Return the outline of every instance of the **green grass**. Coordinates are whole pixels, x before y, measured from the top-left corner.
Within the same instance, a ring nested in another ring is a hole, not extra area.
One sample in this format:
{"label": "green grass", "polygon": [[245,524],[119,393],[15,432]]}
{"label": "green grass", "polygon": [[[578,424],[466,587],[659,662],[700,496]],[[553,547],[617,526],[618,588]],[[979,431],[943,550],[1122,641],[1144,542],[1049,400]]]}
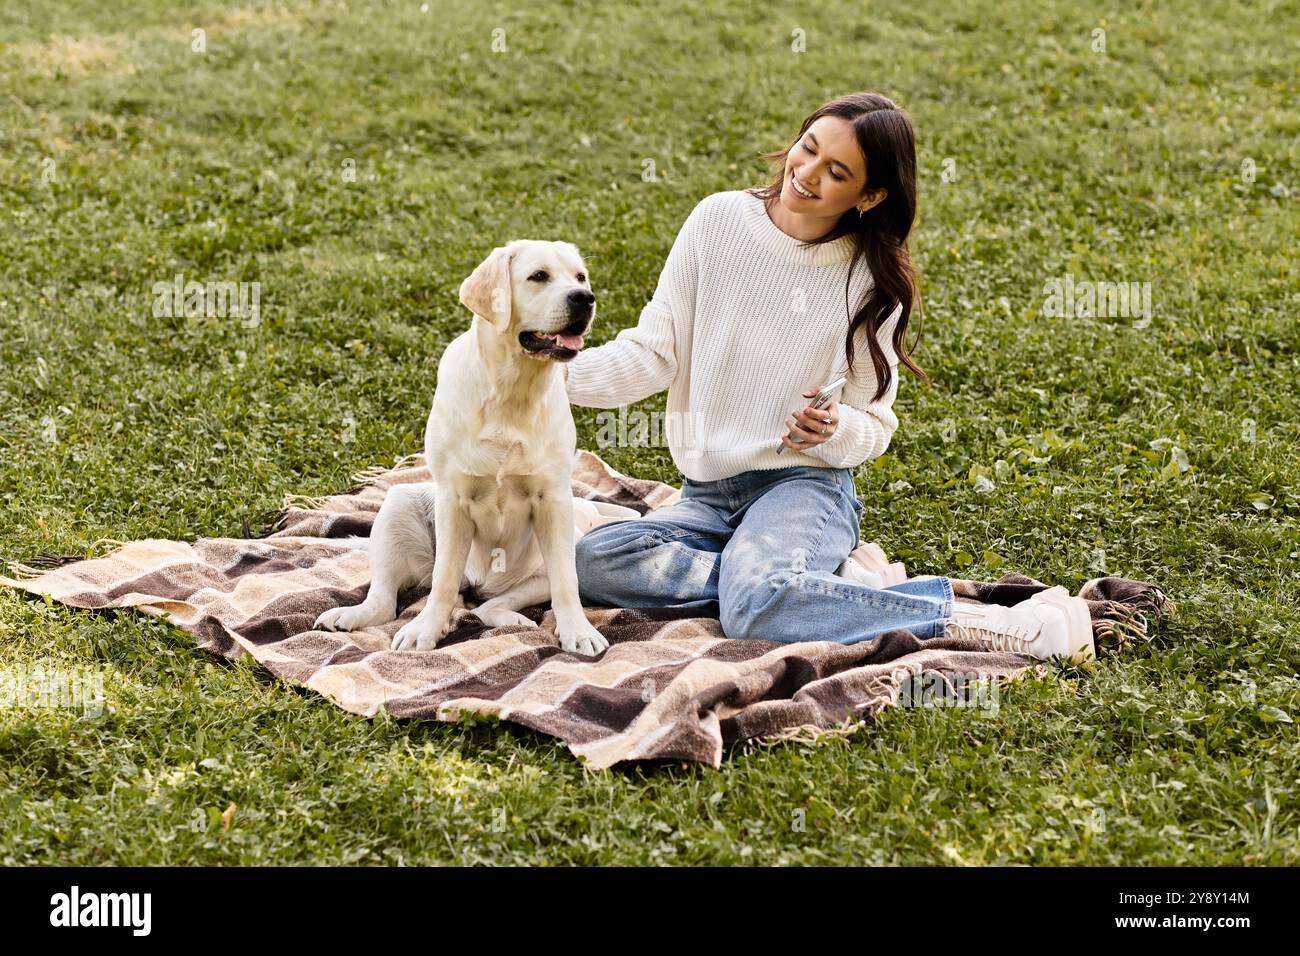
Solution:
{"label": "green grass", "polygon": [[[99,538],[234,536],[292,491],[318,495],[347,487],[350,472],[418,449],[440,351],[466,324],[456,286],[491,247],[514,237],[570,238],[588,255],[601,306],[597,342],[638,320],[680,221],[705,194],[762,181],[758,152],[785,145],[805,113],[842,91],[877,88],[907,106],[919,132],[920,217],[912,251],[924,274],[925,334],[916,354],[935,385],[905,379],[897,405],[902,424],[887,455],[859,472],[865,533],[918,572],[992,579],[1010,567],[1074,589],[1100,569],[1157,582],[1179,606],[1155,638],[1091,668],[1009,687],[993,719],[955,708],[896,710],[857,736],[737,755],[720,770],[673,764],[590,773],[554,741],[518,728],[363,720],[252,665],[210,660],[178,629],[140,615],[92,616],[0,591],[0,669],[59,668],[101,674],[109,709],[97,719],[58,709],[0,708],[0,863],[784,863],[1295,864],[1300,861],[1297,644],[1300,543],[1296,237],[1300,232],[1295,6],[1211,2],[1085,7],[1061,0],[782,3],[496,4],[317,2],[259,4],[21,0],[0,10],[0,369],[0,556],[88,552]],[[262,321],[153,318],[151,288],[174,276],[262,282]],[[1152,283],[1152,320],[1043,317],[1043,283],[1061,275]],[[666,448],[598,448],[619,471],[676,480]],[[595,448],[596,411],[576,408],[581,445]],[[207,53],[190,52],[192,28],[207,29]],[[239,809],[228,832],[216,816],[233,801]],[[792,29],[806,31],[807,52],[790,51]],[[491,52],[493,29],[505,28],[506,52]]]}

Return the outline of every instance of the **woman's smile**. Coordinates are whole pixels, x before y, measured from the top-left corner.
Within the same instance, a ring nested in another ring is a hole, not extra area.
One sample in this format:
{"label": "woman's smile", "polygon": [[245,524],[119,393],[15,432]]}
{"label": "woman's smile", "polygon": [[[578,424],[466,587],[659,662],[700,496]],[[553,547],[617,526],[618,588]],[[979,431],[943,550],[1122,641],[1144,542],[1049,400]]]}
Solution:
{"label": "woman's smile", "polygon": [[793,190],[803,198],[810,199],[815,199],[819,197],[816,194],[799,180],[796,174],[792,172],[790,176],[790,183]]}

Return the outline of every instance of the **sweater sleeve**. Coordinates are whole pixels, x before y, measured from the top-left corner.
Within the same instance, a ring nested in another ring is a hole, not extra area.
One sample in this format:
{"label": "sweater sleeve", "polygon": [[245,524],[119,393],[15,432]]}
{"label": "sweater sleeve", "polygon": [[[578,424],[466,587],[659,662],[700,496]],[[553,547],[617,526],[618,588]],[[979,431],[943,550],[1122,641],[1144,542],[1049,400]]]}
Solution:
{"label": "sweater sleeve", "polygon": [[865,341],[855,351],[853,374],[849,375],[838,402],[839,423],[833,436],[828,440],[809,449],[806,453],[820,459],[833,467],[852,467],[883,455],[900,423],[892,408],[896,396],[900,379],[898,358],[890,340],[901,312],[901,303],[882,326],[877,336],[891,367],[891,383],[878,401],[871,401],[879,384]]}
{"label": "sweater sleeve", "polygon": [[677,332],[687,323],[693,320],[698,272],[696,251],[702,208],[697,205],[679,230],[662,270],[652,300],[643,308],[637,325],[623,330],[610,342],[582,352],[565,366],[565,378],[569,401],[575,405],[600,408],[612,408],[638,401],[666,389],[676,376],[678,361],[676,350]]}

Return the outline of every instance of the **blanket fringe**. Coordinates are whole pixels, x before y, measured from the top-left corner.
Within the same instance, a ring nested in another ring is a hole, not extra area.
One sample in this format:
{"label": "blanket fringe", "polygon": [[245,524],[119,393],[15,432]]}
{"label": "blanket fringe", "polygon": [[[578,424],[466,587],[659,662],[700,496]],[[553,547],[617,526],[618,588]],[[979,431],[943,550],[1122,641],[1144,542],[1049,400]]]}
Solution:
{"label": "blanket fringe", "polygon": [[110,552],[126,546],[128,542],[117,539],[109,538],[100,538],[91,544],[87,550],[86,559],[94,558],[96,550],[102,545],[110,545],[109,554]]}
{"label": "blanket fringe", "polygon": [[109,545],[108,553],[125,546],[128,542],[110,538],[102,538],[96,540],[89,546],[84,554],[65,555],[48,552],[40,552],[27,563],[13,561],[5,562],[16,580],[29,580],[70,564],[105,556],[96,554],[102,545]]}
{"label": "blanket fringe", "polygon": [[350,479],[356,488],[368,486],[376,484],[382,477],[394,469],[381,466],[372,466],[351,474]]}
{"label": "blanket fringe", "polygon": [[1114,601],[1108,601],[1102,614],[1092,620],[1095,643],[1098,649],[1104,648],[1117,653],[1128,644],[1152,640],[1153,625],[1173,610],[1172,605],[1162,593],[1156,589],[1146,607]]}
{"label": "blanket fringe", "polygon": [[[846,738],[855,735],[869,724],[876,715],[866,716],[849,716],[839,723],[825,727],[814,724],[804,724],[771,734],[748,738],[733,744],[742,753],[749,753],[781,743],[800,743],[817,744],[828,738]],[[1001,675],[996,678],[1001,686],[1028,679],[1048,679],[1052,672],[1043,664],[1030,664],[1012,674]],[[886,707],[897,706],[897,695]]]}
{"label": "blanket fringe", "polygon": [[249,528],[248,538],[252,540],[266,538],[281,528],[289,514],[283,509],[266,509],[256,514],[253,520],[258,528],[258,532],[254,534],[246,521],[245,526]]}
{"label": "blanket fringe", "polygon": [[351,475],[350,478],[357,488],[376,484],[385,476],[393,472],[409,467],[421,456],[422,452],[416,452],[398,458],[392,466],[370,466]]}
{"label": "blanket fringe", "polygon": [[292,493],[287,493],[282,497],[281,512],[293,510],[320,510],[329,495],[314,496]]}
{"label": "blanket fringe", "polygon": [[8,563],[8,567],[15,578],[19,580],[29,580],[40,576],[47,572],[84,559],[81,555],[61,555],[45,552],[41,552],[27,563],[12,561]]}
{"label": "blanket fringe", "polygon": [[811,724],[804,724],[772,734],[748,738],[742,741],[737,741],[735,745],[743,753],[748,753],[785,743],[800,743],[817,744],[827,738],[838,737],[849,737],[860,731],[867,723],[869,719],[849,716],[841,723],[826,727]]}
{"label": "blanket fringe", "polygon": [[279,517],[283,519],[285,511],[298,510],[320,510],[329,498],[355,494],[363,488],[377,484],[394,471],[409,467],[423,454],[419,452],[399,457],[392,466],[373,465],[349,475],[352,487],[343,492],[332,495],[311,495],[287,493],[283,496]]}

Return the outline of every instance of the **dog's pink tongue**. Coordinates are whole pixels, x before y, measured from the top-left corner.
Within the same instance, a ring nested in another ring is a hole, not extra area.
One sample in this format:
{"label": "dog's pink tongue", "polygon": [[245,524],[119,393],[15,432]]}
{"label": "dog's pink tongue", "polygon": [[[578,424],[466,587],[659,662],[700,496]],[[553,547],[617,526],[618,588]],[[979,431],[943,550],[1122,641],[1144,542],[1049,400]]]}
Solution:
{"label": "dog's pink tongue", "polygon": [[556,340],[561,347],[578,351],[583,347],[584,337],[581,335],[566,335],[561,333],[556,335]]}

